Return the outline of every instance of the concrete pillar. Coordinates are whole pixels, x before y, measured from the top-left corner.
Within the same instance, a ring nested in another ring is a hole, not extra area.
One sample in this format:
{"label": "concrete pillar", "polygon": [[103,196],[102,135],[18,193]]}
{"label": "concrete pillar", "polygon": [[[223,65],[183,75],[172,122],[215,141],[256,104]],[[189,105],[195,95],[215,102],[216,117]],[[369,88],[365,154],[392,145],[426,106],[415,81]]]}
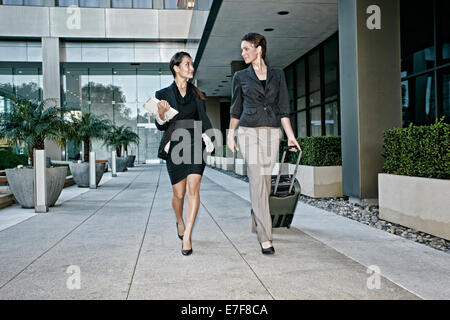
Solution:
{"label": "concrete pillar", "polygon": [[111,163],[112,169],[111,167],[112,173],[112,177],[117,177],[117,171],[116,167],[117,169],[116,158],[116,151],[112,151]]}
{"label": "concrete pillar", "polygon": [[47,201],[47,188],[46,165],[46,151],[34,149],[34,155],[33,153],[34,161],[34,197],[35,213],[44,213],[48,212]]}
{"label": "concrete pillar", "polygon": [[400,0],[339,0],[339,42],[340,64],[340,81],[343,172],[343,193],[356,201],[363,199],[373,199],[378,197],[377,174],[381,172],[384,161],[382,154],[382,132],[387,129],[401,126],[401,88],[400,17]]}
{"label": "concrete pillar", "polygon": [[[59,38],[51,37],[42,37],[42,65],[43,87],[43,99],[54,99],[55,101],[54,105],[61,107],[61,84],[60,63]],[[45,140],[45,147],[47,155],[53,160],[61,160],[61,148],[53,142]]]}
{"label": "concrete pillar", "polygon": [[96,157],[95,152],[91,151],[89,154],[89,185],[90,189],[95,189],[97,188],[96,181]]}

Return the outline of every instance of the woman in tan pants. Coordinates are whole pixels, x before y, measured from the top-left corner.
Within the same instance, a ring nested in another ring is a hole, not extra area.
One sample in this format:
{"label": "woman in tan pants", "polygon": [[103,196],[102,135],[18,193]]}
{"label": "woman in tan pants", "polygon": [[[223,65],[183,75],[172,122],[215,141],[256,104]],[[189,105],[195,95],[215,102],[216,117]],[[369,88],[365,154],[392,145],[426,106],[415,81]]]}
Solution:
{"label": "woman in tan pants", "polygon": [[249,181],[251,203],[254,214],[252,216],[252,231],[256,231],[261,248],[263,254],[271,254],[275,252],[272,242],[272,225],[269,207],[269,199],[271,184],[271,174],[278,155],[279,144],[282,134],[280,127],[282,126],[287,136],[289,146],[293,146],[301,150],[292,130],[289,115],[289,97],[285,78],[283,70],[272,68],[265,63],[266,48],[267,44],[264,36],[256,33],[248,33],[241,40],[242,55],[246,63],[251,65],[246,69],[236,72],[232,81],[232,102],[230,112],[231,116],[230,125],[227,137],[227,146],[234,152],[240,149],[233,139],[238,125],[238,142],[242,153],[247,164]]}

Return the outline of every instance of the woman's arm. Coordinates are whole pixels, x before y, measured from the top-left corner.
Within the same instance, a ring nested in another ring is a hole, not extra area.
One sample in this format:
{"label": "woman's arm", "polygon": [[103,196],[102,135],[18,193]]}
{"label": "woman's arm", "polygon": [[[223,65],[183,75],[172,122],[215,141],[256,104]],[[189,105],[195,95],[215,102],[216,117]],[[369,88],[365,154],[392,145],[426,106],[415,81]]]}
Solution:
{"label": "woman's arm", "polygon": [[164,119],[164,113],[170,109],[170,106],[168,102],[164,100],[162,100],[162,97],[159,92],[156,92],[155,97],[160,101],[158,104],[158,114],[156,118],[155,119],[155,124],[158,130],[163,131],[167,130],[168,126],[169,126],[169,122]]}
{"label": "woman's arm", "polygon": [[[290,118],[286,117],[284,117],[280,119],[284,130],[287,136],[288,140],[288,146],[294,146],[298,148],[298,150],[302,150],[296,139],[291,125]],[[297,152],[297,150],[294,150],[294,152]]]}
{"label": "woman's arm", "polygon": [[231,118],[230,121],[229,128],[227,136],[227,145],[230,150],[234,153],[234,152],[239,151],[238,145],[236,143],[234,139],[235,132],[237,127],[239,123],[239,119],[233,118]]}
{"label": "woman's arm", "polygon": [[227,136],[227,143],[228,147],[233,153],[239,150],[238,146],[234,139],[235,132],[240,120],[239,120],[243,110],[243,103],[242,90],[240,82],[238,76],[238,72],[234,74],[232,81],[232,96],[230,112],[230,121],[229,128]]}

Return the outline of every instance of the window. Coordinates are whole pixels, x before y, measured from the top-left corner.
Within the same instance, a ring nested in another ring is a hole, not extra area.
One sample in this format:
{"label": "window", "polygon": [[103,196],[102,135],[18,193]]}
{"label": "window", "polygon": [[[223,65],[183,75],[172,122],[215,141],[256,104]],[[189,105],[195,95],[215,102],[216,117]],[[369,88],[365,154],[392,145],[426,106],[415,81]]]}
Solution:
{"label": "window", "polygon": [[133,0],[133,8],[151,8],[153,7],[152,0]]}
{"label": "window", "polygon": [[285,69],[286,73],[293,68],[295,72],[294,80],[287,76],[288,87],[295,86],[295,106],[291,111],[292,124],[298,137],[329,135],[340,135],[339,90],[339,57],[338,36],[337,31],[334,35],[306,54]]}
{"label": "window", "polygon": [[306,60],[302,59],[296,63],[296,74],[297,90],[296,95],[297,93],[297,110],[304,110],[306,107],[306,84],[305,65],[305,61]]}
{"label": "window", "polygon": [[79,0],[79,6],[82,7],[99,7],[99,0]]}
{"label": "window", "polygon": [[178,7],[177,2],[179,1],[175,0],[165,0],[164,3],[164,8],[167,9],[177,9]]}
{"label": "window", "polygon": [[117,8],[132,8],[132,0],[112,0],[112,7]]}
{"label": "window", "polygon": [[448,114],[448,70],[445,66],[450,66],[450,22],[447,15],[450,10],[450,1],[440,0],[432,0],[424,7],[423,2],[414,0],[401,0],[401,35],[402,81],[401,85],[402,91],[403,126],[407,126],[411,123],[419,125],[430,125],[438,118],[446,115],[446,122],[450,121]]}
{"label": "window", "polygon": [[442,99],[443,105],[443,109],[442,113],[446,118],[448,122],[450,119],[450,68],[446,68],[448,69],[443,70],[440,76],[441,80]]}
{"label": "window", "polygon": [[326,135],[328,136],[330,135],[337,136],[339,135],[338,130],[339,117],[338,110],[338,105],[337,101],[333,102],[325,105],[325,119]]}
{"label": "window", "polygon": [[57,3],[58,6],[62,7],[73,6],[77,6],[79,5],[78,0],[59,0]]}
{"label": "window", "polygon": [[24,5],[35,6],[43,6],[45,5],[45,1],[43,0],[24,0]]}
{"label": "window", "polygon": [[319,107],[315,107],[310,110],[310,115],[311,123],[310,121],[311,129],[311,136],[320,136],[322,135],[321,112],[321,108]]}
{"label": "window", "polygon": [[6,5],[23,5],[23,0],[3,0],[3,4]]}
{"label": "window", "polygon": [[321,103],[320,81],[320,61],[319,50],[317,49],[308,57],[309,71],[309,96],[310,106],[315,106]]}

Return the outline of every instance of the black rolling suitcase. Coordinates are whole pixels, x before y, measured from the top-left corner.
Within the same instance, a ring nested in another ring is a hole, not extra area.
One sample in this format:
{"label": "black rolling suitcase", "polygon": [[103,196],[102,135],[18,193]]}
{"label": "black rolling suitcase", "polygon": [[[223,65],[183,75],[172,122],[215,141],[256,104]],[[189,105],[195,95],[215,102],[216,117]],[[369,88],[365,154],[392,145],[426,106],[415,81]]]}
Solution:
{"label": "black rolling suitcase", "polygon": [[290,228],[298,201],[301,189],[300,186],[299,181],[295,178],[296,176],[302,153],[301,151],[300,151],[296,164],[295,170],[292,176],[288,175],[281,175],[281,167],[285,160],[287,151],[293,148],[291,147],[284,147],[282,158],[279,168],[278,175],[272,176],[271,183],[271,193],[269,199],[269,204],[272,221],[272,228],[279,228],[283,227]]}

